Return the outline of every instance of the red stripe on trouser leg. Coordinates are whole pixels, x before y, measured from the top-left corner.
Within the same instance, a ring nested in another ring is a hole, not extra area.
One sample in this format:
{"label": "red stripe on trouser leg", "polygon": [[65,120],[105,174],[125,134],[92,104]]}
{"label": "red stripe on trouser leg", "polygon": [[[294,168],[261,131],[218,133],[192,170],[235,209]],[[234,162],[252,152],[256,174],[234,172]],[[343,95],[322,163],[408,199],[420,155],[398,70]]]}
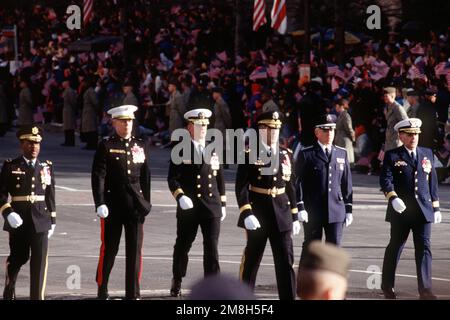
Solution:
{"label": "red stripe on trouser leg", "polygon": [[138,276],[138,281],[140,282],[142,274],[143,263],[142,252],[143,241],[144,239],[143,222],[141,225],[141,241],[139,250],[140,258],[140,264]]}
{"label": "red stripe on trouser leg", "polygon": [[101,286],[103,283],[103,272],[104,254],[105,249],[104,230],[105,228],[104,223],[105,223],[103,218],[101,218],[101,244],[99,262],[97,272],[97,282],[98,286]]}

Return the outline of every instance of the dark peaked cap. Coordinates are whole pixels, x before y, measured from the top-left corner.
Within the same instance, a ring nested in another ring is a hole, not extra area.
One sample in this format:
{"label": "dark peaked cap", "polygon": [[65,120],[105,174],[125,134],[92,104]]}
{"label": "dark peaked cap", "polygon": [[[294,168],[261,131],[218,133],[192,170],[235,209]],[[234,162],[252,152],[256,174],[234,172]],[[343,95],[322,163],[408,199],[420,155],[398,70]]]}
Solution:
{"label": "dark peaked cap", "polygon": [[313,270],[323,270],[333,272],[341,275],[346,278],[348,271],[350,263],[350,256],[342,249],[332,244],[326,243],[317,240],[313,241],[307,246],[306,251],[300,263],[300,268],[308,269]]}

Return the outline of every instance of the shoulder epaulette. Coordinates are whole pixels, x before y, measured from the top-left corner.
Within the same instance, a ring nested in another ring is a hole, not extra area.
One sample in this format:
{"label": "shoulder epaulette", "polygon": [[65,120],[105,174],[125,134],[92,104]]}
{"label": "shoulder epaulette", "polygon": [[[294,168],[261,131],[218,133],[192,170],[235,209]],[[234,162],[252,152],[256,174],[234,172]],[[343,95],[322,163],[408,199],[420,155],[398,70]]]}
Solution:
{"label": "shoulder epaulette", "polygon": [[105,141],[108,141],[110,138],[110,136],[107,136],[103,137],[104,142]]}
{"label": "shoulder epaulette", "polygon": [[338,149],[340,149],[346,151],[346,149],[342,147],[338,146],[334,146]]}
{"label": "shoulder epaulette", "polygon": [[313,146],[306,146],[308,147],[304,147],[304,148],[300,150],[303,151],[309,150],[313,148]]}

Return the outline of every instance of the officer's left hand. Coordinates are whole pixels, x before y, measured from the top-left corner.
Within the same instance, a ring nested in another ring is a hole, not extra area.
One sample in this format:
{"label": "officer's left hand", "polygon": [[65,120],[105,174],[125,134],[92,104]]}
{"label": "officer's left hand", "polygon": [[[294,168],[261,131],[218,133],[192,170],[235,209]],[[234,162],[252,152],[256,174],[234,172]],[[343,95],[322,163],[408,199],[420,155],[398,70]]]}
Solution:
{"label": "officer's left hand", "polygon": [[351,225],[353,221],[353,217],[352,213],[346,213],[345,222],[345,226],[347,227]]}
{"label": "officer's left hand", "polygon": [[293,236],[295,236],[299,234],[301,229],[301,225],[299,221],[297,220],[298,221],[294,221],[293,224],[292,232]]}
{"label": "officer's left hand", "polygon": [[441,223],[442,219],[442,216],[440,211],[436,211],[435,213],[434,211],[434,223],[437,224]]}
{"label": "officer's left hand", "polygon": [[226,207],[222,207],[221,210],[222,214],[221,221],[225,221],[224,220],[226,217]]}
{"label": "officer's left hand", "polygon": [[50,239],[54,233],[56,225],[57,224],[53,224],[52,223],[51,228],[48,232],[48,239]]}

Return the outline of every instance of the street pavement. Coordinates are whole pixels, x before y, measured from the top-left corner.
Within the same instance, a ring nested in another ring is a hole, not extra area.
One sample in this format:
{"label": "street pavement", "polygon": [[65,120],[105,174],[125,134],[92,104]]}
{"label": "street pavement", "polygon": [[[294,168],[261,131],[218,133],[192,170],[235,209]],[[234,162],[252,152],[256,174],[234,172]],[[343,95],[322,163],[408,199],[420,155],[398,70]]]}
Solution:
{"label": "street pavement", "polygon": [[[56,179],[57,226],[54,236],[50,239],[46,299],[93,299],[96,295],[95,275],[100,245],[100,225],[95,213],[90,184],[90,172],[94,151],[82,150],[78,138],[76,147],[62,147],[63,135],[57,128],[48,127],[42,145],[40,159],[53,161]],[[389,224],[384,221],[387,202],[379,190],[378,177],[359,174],[353,174],[354,196],[354,223],[344,230],[342,245],[352,256],[348,293],[348,299],[382,299],[380,286],[382,260],[389,237]],[[169,294],[171,275],[172,252],[176,234],[175,202],[169,191],[166,180],[170,150],[153,147],[150,156],[150,165],[152,173],[152,211],[146,220],[144,228],[143,265],[141,288],[143,299],[172,299]],[[235,165],[226,171],[227,217],[222,224],[219,242],[219,253],[222,272],[237,277],[241,257],[245,244],[245,231],[236,226],[239,212],[234,194]],[[433,280],[433,290],[439,299],[450,299],[450,187],[440,186],[439,194],[443,219],[442,224],[432,226]],[[404,249],[397,271],[396,290],[400,299],[418,299],[414,248],[411,235]],[[278,299],[272,253],[268,243],[259,271],[255,293],[259,299]],[[182,284],[184,291],[183,299],[187,297],[188,289],[203,276],[202,238],[200,229],[191,251],[187,275]],[[113,298],[120,299],[124,296],[125,280],[125,257],[124,238],[121,245],[110,279],[109,290]],[[14,132],[10,131],[0,139],[0,161],[18,156],[20,151]],[[29,293],[29,267],[27,263],[19,274],[16,291],[18,298],[26,298]],[[0,232],[0,277],[4,277],[6,258],[9,252],[7,232]],[[301,233],[294,238],[295,267],[297,271],[303,237],[303,227]],[[0,280],[0,290],[3,291],[4,280]]]}

